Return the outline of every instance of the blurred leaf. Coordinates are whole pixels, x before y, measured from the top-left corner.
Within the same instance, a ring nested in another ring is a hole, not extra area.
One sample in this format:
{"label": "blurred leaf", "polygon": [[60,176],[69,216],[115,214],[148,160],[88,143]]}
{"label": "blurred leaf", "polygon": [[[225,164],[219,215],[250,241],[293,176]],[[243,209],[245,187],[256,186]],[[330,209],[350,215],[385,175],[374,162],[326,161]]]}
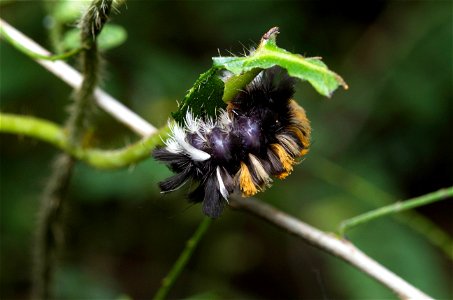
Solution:
{"label": "blurred leaf", "polygon": [[223,81],[218,77],[216,68],[212,68],[200,75],[194,85],[189,91],[180,105],[178,111],[172,114],[173,117],[178,123],[183,124],[187,111],[189,110],[197,117],[215,117],[216,113],[219,108],[226,108],[226,104],[222,100],[224,85]]}
{"label": "blurred leaf", "polygon": [[302,80],[306,80],[321,94],[329,97],[340,85],[347,89],[348,87],[342,78],[335,73],[329,70],[319,57],[306,58],[298,54],[294,54],[289,52],[284,49],[280,48],[276,45],[276,36],[278,33],[278,28],[274,28],[264,35],[258,48],[249,55],[244,57],[213,57],[214,66],[226,69],[236,75],[239,75],[257,68],[262,69],[266,69],[276,65],[280,66],[286,69],[291,76],[296,77]]}
{"label": "blurred leaf", "polygon": [[[125,42],[127,38],[127,32],[122,26],[110,24],[106,24],[103,29],[98,38],[98,42],[99,48],[103,50],[107,50],[118,46]],[[81,47],[80,40],[80,29],[72,29],[67,32],[64,36],[62,44],[65,49],[76,49]]]}
{"label": "blurred leaf", "polygon": [[53,11],[53,16],[57,22],[62,23],[70,23],[74,22],[79,19],[83,11],[85,11],[89,5],[91,1],[83,1],[61,0],[56,2]]}

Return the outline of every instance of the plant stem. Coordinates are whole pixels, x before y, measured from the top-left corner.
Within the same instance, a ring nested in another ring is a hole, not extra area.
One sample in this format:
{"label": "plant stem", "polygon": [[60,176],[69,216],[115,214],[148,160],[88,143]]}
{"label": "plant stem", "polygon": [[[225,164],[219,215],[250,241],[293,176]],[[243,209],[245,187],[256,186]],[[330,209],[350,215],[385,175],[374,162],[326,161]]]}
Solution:
{"label": "plant stem", "polygon": [[201,222],[191,238],[187,241],[186,246],[172,267],[170,271],[167,276],[163,279],[162,284],[153,299],[156,300],[161,300],[165,298],[179,276],[187,264],[193,253],[195,249],[201,240],[208,229],[212,222],[212,218],[205,217]]}
{"label": "plant stem", "polygon": [[52,171],[43,193],[41,203],[39,209],[38,222],[35,235],[36,243],[33,254],[34,268],[33,299],[52,299],[52,286],[53,276],[57,254],[57,250],[62,243],[63,235],[63,231],[61,224],[62,202],[68,186],[72,172],[74,161],[71,157],[65,154],[59,154],[53,163]]}
{"label": "plant stem", "polygon": [[251,198],[243,199],[232,198],[230,201],[231,206],[248,212],[258,216],[278,227],[306,241],[312,245],[324,251],[345,261],[391,290],[403,299],[433,299],[405,281],[401,278],[378,263],[369,257],[348,241],[337,237],[335,235],[323,232],[269,205]]}
{"label": "plant stem", "polygon": [[37,52],[31,50],[12,37],[4,27],[5,26],[0,26],[0,35],[7,41],[17,49],[21,52],[33,59],[40,60],[38,59],[53,61],[60,60],[64,60],[69,58],[79,53],[83,49],[79,48],[68,51],[64,53],[54,55],[48,54],[44,54]]}
{"label": "plant stem", "polygon": [[231,76],[225,83],[224,94],[222,100],[227,103],[233,99],[240,90],[241,90],[256,77],[262,69],[257,68],[249,71],[243,74]]}
{"label": "plant stem", "polygon": [[448,187],[450,188],[446,188],[408,200],[401,202],[397,202],[393,204],[379,208],[357,216],[346,220],[341,223],[339,231],[342,237],[346,231],[352,228],[361,224],[366,223],[375,219],[418,207],[432,203],[438,201],[446,199],[453,196],[453,187]]}
{"label": "plant stem", "polygon": [[[98,105],[120,122],[124,124],[139,135],[142,136],[148,136],[156,132],[157,129],[135,113],[130,110],[120,102],[99,88],[96,88],[95,93],[95,100]],[[80,73],[63,61],[52,61],[41,59],[37,59],[35,61],[62,80],[75,89],[80,88],[82,81],[82,77]],[[6,33],[10,39],[16,41],[14,42],[29,51],[45,56],[50,56],[49,52],[10,25],[0,18],[0,37],[4,37]]]}
{"label": "plant stem", "polygon": [[62,150],[67,150],[69,147],[66,136],[61,128],[56,124],[46,120],[33,117],[1,113],[0,111],[0,132],[5,133],[11,133],[19,135],[23,135],[35,138],[49,143]]}
{"label": "plant stem", "polygon": [[79,48],[71,50],[64,53],[52,55],[50,54],[43,54],[33,51],[26,47],[9,35],[7,29],[6,31],[3,26],[0,29],[0,35],[7,41],[17,49],[21,52],[33,59],[40,60],[50,60],[48,61],[64,60],[76,55],[83,49]]}
{"label": "plant stem", "polygon": [[94,167],[101,169],[113,169],[127,167],[149,157],[152,150],[158,145],[162,144],[162,140],[165,139],[169,131],[168,126],[162,127],[156,134],[143,138],[136,142],[123,148],[112,150],[107,150],[84,148],[77,145],[74,146],[69,143],[67,132],[56,124],[49,121],[33,117],[0,113],[0,133],[10,133],[27,136],[47,142],[56,147],[70,154],[74,157]]}
{"label": "plant stem", "polygon": [[[65,197],[75,161],[73,157],[66,153],[58,155],[54,163],[51,175],[47,182],[46,188],[41,201],[37,228],[34,261],[35,268],[34,272],[33,299],[53,299],[52,288],[53,275],[56,264],[58,252],[64,235],[62,212],[66,204]],[[112,0],[94,0],[82,18],[81,25],[81,41],[84,48],[80,55],[83,78],[81,86],[77,91],[65,126],[67,133],[68,144],[73,147],[80,145],[83,134],[91,126],[90,113],[94,106],[93,95],[98,81],[99,65],[99,60],[96,42],[96,38],[107,20],[112,6]]]}
{"label": "plant stem", "polygon": [[[337,187],[343,189],[358,198],[369,203],[374,206],[388,205],[397,201],[396,197],[385,191],[363,178],[351,172],[339,165],[325,158],[317,156],[311,156],[311,163],[306,165],[314,175]],[[453,256],[451,249],[453,249],[453,242],[450,236],[442,229],[429,219],[415,211],[407,211],[403,214],[395,214],[396,220],[405,224],[420,234],[433,245],[443,251],[452,260]]]}

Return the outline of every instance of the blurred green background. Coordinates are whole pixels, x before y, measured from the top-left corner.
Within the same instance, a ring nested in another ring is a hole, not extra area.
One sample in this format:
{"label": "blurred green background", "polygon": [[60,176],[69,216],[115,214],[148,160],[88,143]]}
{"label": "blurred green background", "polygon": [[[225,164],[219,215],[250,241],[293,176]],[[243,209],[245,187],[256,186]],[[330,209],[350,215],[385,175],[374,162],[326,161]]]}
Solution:
{"label": "blurred green background", "polygon": [[[453,184],[452,5],[451,1],[380,1],[363,3],[310,1],[129,1],[112,19],[112,23],[123,26],[129,36],[124,44],[105,52],[104,88],[156,126],[163,126],[176,105],[200,74],[211,66],[211,56],[237,54],[258,43],[261,35],[273,26],[280,26],[279,47],[308,56],[319,56],[350,85],[349,91],[338,90],[331,99],[320,97],[308,83],[298,83],[296,96],[312,121],[313,143],[310,153],[287,180],[276,183],[259,198],[323,230],[335,231],[342,220],[399,199],[407,199]],[[201,207],[188,205],[182,192],[162,197],[156,183],[171,174],[166,168],[149,159],[126,170],[100,171],[78,162],[72,181],[65,214],[67,235],[56,279],[56,294],[60,299],[116,299],[125,295],[137,300],[151,297],[202,218]],[[393,294],[343,262],[324,253],[248,214],[228,210],[213,224],[170,294],[170,298],[249,299],[394,299]],[[50,163],[58,151],[49,145],[27,138],[1,134],[0,299],[27,299],[31,286],[33,237],[40,194],[50,171]],[[409,226],[388,217],[352,230],[348,235],[362,250],[425,292],[438,299],[452,298],[452,261]],[[2,40],[0,44],[0,111],[45,118],[61,124],[67,116],[66,108],[70,102],[71,89],[37,64]],[[63,17],[68,8],[55,12],[59,2],[23,1],[1,1],[2,18],[48,49],[57,47],[49,36],[49,28],[55,20],[50,15]],[[122,147],[138,138],[100,110],[97,114],[96,146],[104,148]],[[450,199],[416,210],[451,235],[453,203]],[[61,29],[68,30],[76,25],[72,19]]]}

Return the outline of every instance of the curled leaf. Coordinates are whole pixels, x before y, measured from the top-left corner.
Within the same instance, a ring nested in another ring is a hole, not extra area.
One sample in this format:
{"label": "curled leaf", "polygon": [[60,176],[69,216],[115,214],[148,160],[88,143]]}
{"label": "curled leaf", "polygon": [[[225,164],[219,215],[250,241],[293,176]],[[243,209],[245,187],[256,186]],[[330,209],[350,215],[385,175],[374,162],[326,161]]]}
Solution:
{"label": "curled leaf", "polygon": [[325,96],[330,97],[333,92],[341,85],[347,90],[348,86],[340,76],[332,71],[323,63],[319,57],[307,58],[301,55],[292,53],[280,48],[276,44],[276,37],[279,32],[277,27],[274,27],[264,35],[257,49],[247,56],[241,57],[213,57],[213,62],[214,66],[221,69],[225,69],[231,72],[235,75],[240,75],[255,69],[265,69],[270,68],[276,65],[286,69],[291,76],[298,78],[302,80],[306,80],[315,88],[317,92]]}
{"label": "curled leaf", "polygon": [[193,86],[188,92],[183,100],[179,105],[178,111],[172,114],[173,117],[178,123],[183,124],[187,111],[190,110],[195,117],[214,117],[219,109],[226,108],[226,104],[221,100],[224,92],[224,84],[217,74],[217,70],[214,68],[210,68],[206,73],[201,74]]}

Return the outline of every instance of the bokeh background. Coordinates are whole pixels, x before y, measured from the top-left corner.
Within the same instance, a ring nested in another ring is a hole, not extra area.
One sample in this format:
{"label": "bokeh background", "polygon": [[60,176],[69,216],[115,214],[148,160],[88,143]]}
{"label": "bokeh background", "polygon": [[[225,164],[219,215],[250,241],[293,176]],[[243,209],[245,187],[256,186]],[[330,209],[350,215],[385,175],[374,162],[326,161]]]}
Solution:
{"label": "bokeh background", "polygon": [[[163,126],[176,105],[200,74],[211,66],[211,56],[238,54],[258,43],[261,35],[273,26],[280,26],[278,44],[285,49],[308,56],[321,56],[331,69],[342,75],[349,85],[349,91],[338,90],[331,99],[320,97],[308,83],[298,83],[296,97],[307,112],[313,126],[313,143],[310,153],[287,180],[277,183],[258,198],[323,230],[335,231],[342,220],[399,199],[407,199],[453,184],[452,5],[451,1],[379,1],[362,3],[313,1],[129,1],[111,21],[126,28],[128,37],[125,43],[104,53],[105,66],[103,80],[105,89],[156,126]],[[71,184],[65,216],[66,239],[56,279],[56,294],[60,299],[116,299],[127,296],[137,300],[151,297],[202,218],[200,207],[187,204],[183,192],[162,197],[156,183],[171,174],[166,168],[149,159],[125,170],[101,171],[78,162]],[[170,294],[170,298],[253,299],[394,299],[393,294],[343,262],[324,253],[248,214],[227,209],[221,218],[213,224]],[[26,299],[30,293],[33,240],[40,194],[50,171],[50,163],[58,151],[47,144],[27,138],[1,134],[0,299]],[[348,237],[368,254],[438,300],[452,298],[452,262],[424,236],[392,216],[363,225],[349,232]],[[2,40],[0,44],[0,81],[1,111],[45,118],[61,124],[66,118],[72,90],[37,64]],[[57,1],[4,1],[0,2],[2,18],[50,50],[56,46],[48,36]],[[104,148],[117,148],[137,140],[136,136],[99,110],[94,145]],[[453,205],[451,198],[416,210],[451,235]],[[75,27],[72,20],[63,29]]]}

